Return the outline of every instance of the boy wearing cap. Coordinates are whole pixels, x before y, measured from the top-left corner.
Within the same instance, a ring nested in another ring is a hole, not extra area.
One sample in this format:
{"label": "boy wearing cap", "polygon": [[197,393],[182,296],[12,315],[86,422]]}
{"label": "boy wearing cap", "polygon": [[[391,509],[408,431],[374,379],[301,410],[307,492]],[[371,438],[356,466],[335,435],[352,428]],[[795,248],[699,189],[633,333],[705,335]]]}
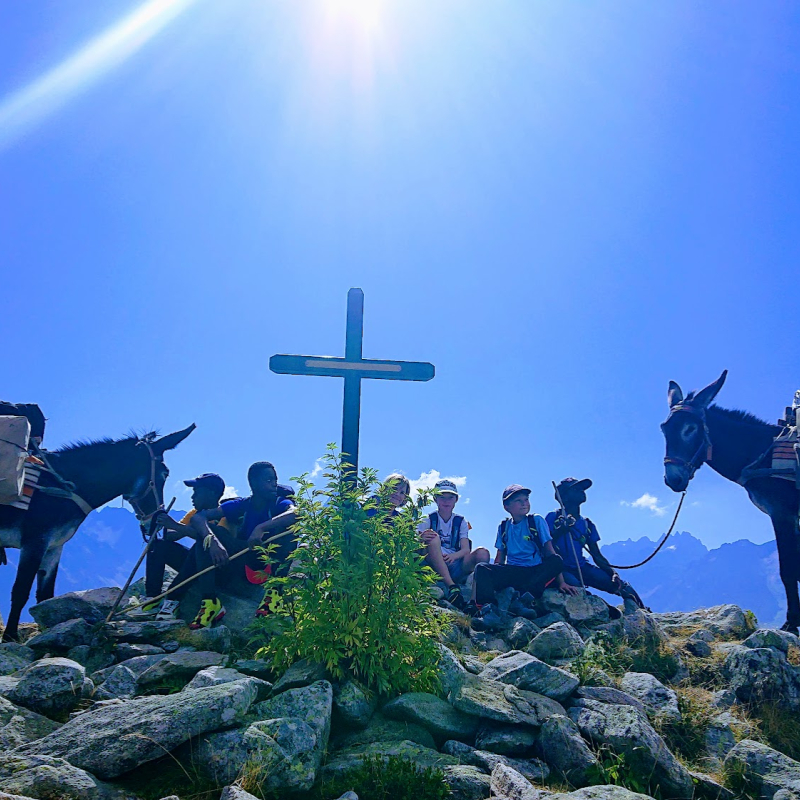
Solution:
{"label": "boy wearing cap", "polygon": [[434,497],[438,510],[429,514],[427,519],[420,522],[417,529],[424,546],[426,563],[439,575],[446,588],[446,599],[457,608],[462,608],[467,604],[460,586],[475,569],[477,565],[490,562],[489,551],[481,547],[472,552],[469,537],[470,525],[464,517],[453,513],[459,497],[456,485],[447,479],[436,482],[434,489]]}
{"label": "boy wearing cap", "polygon": [[[159,620],[175,619],[180,602],[171,595],[163,600],[160,605],[146,602],[148,598],[155,597],[161,593],[165,569],[167,565],[179,571],[171,585],[176,585],[195,573],[195,558],[191,549],[179,543],[180,538],[196,536],[189,523],[198,512],[218,508],[225,489],[224,479],[214,473],[206,473],[183,483],[192,489],[192,509],[178,522],[165,513],[160,513],[158,522],[164,529],[163,537],[153,541],[146,558],[145,602],[132,612],[131,616],[149,617],[154,615]],[[223,520],[220,525],[226,526]]]}
{"label": "boy wearing cap", "polygon": [[[556,488],[556,497],[565,508],[548,513],[546,519],[556,550],[564,562],[563,572],[565,581],[573,586],[587,586],[631,600],[640,608],[645,608],[644,603],[631,585],[623,581],[600,551],[598,543],[600,538],[596,527],[590,519],[581,516],[580,507],[586,500],[586,490],[592,486],[591,479],[564,478]],[[583,554],[584,547],[588,550],[594,562],[590,563]]]}
{"label": "boy wearing cap", "polygon": [[536,514],[530,514],[530,489],[514,483],[503,491],[503,505],[509,516],[499,524],[496,542],[497,551],[494,564],[480,564],[475,571],[476,601],[478,606],[495,601],[495,592],[511,586],[522,594],[528,592],[534,596],[540,596],[547,585],[554,579],[556,587],[563,592],[575,595],[578,591],[566,583],[562,574],[563,561],[554,551],[550,533],[544,518]]}

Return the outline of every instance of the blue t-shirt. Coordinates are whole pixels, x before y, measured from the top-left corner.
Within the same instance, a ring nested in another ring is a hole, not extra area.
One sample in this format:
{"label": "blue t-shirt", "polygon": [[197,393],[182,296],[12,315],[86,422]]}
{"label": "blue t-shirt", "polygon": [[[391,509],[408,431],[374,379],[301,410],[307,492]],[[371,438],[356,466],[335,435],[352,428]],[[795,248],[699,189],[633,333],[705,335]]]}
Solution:
{"label": "blue t-shirt", "polygon": [[[524,518],[520,522],[515,524],[509,519],[506,523],[506,532],[504,538],[502,534],[502,526],[498,531],[495,546],[497,550],[506,551],[506,564],[518,566],[535,566],[543,563],[543,557],[529,528],[528,518]],[[542,546],[552,539],[546,522],[540,515],[534,513],[533,518]],[[505,538],[505,545],[502,539]]]}
{"label": "blue t-shirt", "polygon": [[581,568],[588,563],[583,551],[583,543],[598,542],[600,537],[594,524],[589,525],[586,519],[581,516],[577,516],[575,524],[571,529],[575,553],[563,528],[555,529],[555,522],[561,511],[548,513],[546,520],[552,534],[554,547],[563,560],[565,569],[572,572],[576,572],[576,558]]}
{"label": "blue t-shirt", "polygon": [[252,508],[252,497],[227,501],[222,503],[220,507],[226,519],[235,522],[242,520],[237,533],[237,539],[248,539],[258,525],[294,508],[294,504],[289,499],[279,496],[273,506],[258,510]]}

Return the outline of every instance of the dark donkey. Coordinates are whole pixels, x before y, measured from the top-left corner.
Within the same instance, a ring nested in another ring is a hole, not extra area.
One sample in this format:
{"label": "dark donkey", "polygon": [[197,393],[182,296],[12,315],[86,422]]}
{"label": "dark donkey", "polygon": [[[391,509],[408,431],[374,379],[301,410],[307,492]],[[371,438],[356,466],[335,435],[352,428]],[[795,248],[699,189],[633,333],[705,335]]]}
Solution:
{"label": "dark donkey", "polygon": [[767,423],[746,412],[721,408],[710,404],[722,387],[727,375],[725,370],[718,380],[698,392],[692,392],[685,397],[677,383],[670,381],[668,396],[670,414],[661,427],[666,440],[665,482],[674,492],[684,491],[697,470],[705,463],[725,478],[743,485],[754,505],[771,518],[778,550],[781,577],[787,597],[787,619],[781,629],[797,635],[800,622],[800,597],[797,590],[800,577],[800,537],[798,533],[798,507],[800,495],[794,481],[776,477],[742,477],[743,471],[768,454],[774,439],[782,428]]}
{"label": "dark donkey", "polygon": [[42,471],[38,485],[64,491],[63,479],[77,498],[47,495],[46,490],[34,492],[28,511],[0,505],[0,564],[5,563],[4,547],[20,548],[19,564],[11,595],[11,608],[2,641],[17,640],[20,615],[29,597],[34,579],[37,578],[37,603],[54,596],[56,575],[63,546],[74,534],[89,512],[121,495],[132,505],[140,523],[146,522],[163,503],[163,487],[169,472],[163,460],[165,452],[174,448],[195,429],[192,425],[184,430],[158,438],[152,433],[141,437],[133,436],[118,440],[107,440],[71,445],[45,455],[47,466],[58,478],[46,469]]}

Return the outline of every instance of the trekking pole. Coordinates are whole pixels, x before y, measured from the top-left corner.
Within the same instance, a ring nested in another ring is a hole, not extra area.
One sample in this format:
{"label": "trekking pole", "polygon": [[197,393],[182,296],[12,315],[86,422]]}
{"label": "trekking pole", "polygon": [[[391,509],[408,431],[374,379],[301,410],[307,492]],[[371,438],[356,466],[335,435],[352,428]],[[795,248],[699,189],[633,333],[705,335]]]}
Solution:
{"label": "trekking pole", "polygon": [[[218,565],[212,565],[186,579],[179,584],[170,588],[161,594],[151,599],[130,606],[124,611],[132,611],[146,604],[155,603],[165,598],[173,592],[200,577],[216,569]],[[267,539],[256,546],[264,546],[278,539],[291,534],[294,531],[286,530]],[[248,547],[229,557],[227,564],[245,554],[250,552],[253,547]],[[122,612],[116,611],[117,614]]]}
{"label": "trekking pole", "polygon": [[[151,546],[157,535],[154,522],[159,511],[155,511],[153,518],[153,523],[151,523],[151,530],[149,538],[139,558],[107,617],[105,622],[109,622],[117,609],[124,595],[131,583],[139,567],[149,551]],[[169,513],[176,501],[176,497],[173,497],[168,507],[166,508],[165,513]]]}
{"label": "trekking pole", "polygon": [[555,492],[556,498],[560,505],[565,528],[571,545],[573,555],[578,573],[579,579],[584,592],[586,591],[586,587],[584,581],[580,564],[577,555],[573,536],[567,524],[567,511],[556,483],[552,481]]}

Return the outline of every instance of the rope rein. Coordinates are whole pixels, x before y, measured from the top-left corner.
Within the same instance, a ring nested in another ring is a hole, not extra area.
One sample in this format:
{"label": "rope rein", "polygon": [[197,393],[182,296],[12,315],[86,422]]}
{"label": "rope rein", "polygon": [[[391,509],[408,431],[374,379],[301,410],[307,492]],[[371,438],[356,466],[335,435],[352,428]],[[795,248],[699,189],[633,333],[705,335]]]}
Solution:
{"label": "rope rein", "polygon": [[676,524],[686,495],[686,491],[684,491],[681,496],[678,506],[671,524],[668,530],[661,541],[651,555],[642,561],[636,564],[624,566],[610,564],[611,567],[618,570],[633,569],[644,565],[654,558],[662,548],[673,531]]}

